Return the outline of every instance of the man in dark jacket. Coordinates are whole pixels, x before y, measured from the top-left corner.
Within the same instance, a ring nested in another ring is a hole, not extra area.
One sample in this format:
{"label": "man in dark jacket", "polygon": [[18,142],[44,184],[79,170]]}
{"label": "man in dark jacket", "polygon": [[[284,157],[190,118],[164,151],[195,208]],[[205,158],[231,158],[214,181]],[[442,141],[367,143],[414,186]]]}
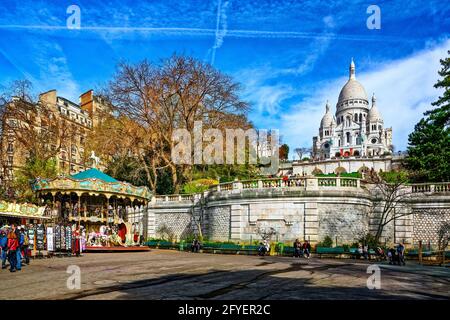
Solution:
{"label": "man in dark jacket", "polygon": [[1,229],[0,232],[0,243],[1,253],[2,269],[6,269],[7,252],[8,248],[7,247],[8,242],[7,235],[7,231],[3,229]]}
{"label": "man in dark jacket", "polygon": [[311,246],[309,242],[310,241],[305,240],[305,242],[303,244],[303,252],[304,256],[309,259],[310,258]]}
{"label": "man in dark jacket", "polygon": [[22,227],[18,226],[17,231],[18,239],[17,237],[18,242],[18,246],[16,252],[16,268],[19,272],[21,270],[22,264],[22,248],[24,244],[24,236],[23,232]]}
{"label": "man in dark jacket", "polygon": [[294,252],[294,257],[296,257],[300,258],[302,255],[302,245],[299,239],[296,239],[294,243],[293,242]]}

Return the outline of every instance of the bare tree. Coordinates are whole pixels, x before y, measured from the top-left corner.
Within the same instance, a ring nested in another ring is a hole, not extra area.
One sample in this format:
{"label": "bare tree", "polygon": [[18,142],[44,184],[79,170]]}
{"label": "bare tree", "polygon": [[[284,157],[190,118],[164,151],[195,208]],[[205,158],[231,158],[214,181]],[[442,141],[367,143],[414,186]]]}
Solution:
{"label": "bare tree", "polygon": [[274,236],[278,233],[277,232],[273,227],[266,227],[258,226],[255,231],[263,240],[269,240]]}
{"label": "bare tree", "polygon": [[303,155],[304,155],[311,152],[311,148],[301,147],[299,148],[295,148],[294,150],[297,154],[299,158],[299,160],[302,160],[303,159]]}
{"label": "bare tree", "polygon": [[410,208],[409,202],[412,196],[411,187],[407,185],[407,178],[406,173],[402,172],[395,173],[393,172],[388,182],[373,172],[369,177],[369,181],[371,184],[371,191],[374,197],[372,212],[373,217],[377,220],[377,230],[375,236],[375,241],[379,242],[385,227],[390,223],[395,220],[412,214],[414,212]]}
{"label": "bare tree", "polygon": [[184,128],[192,133],[194,129],[194,122],[199,120],[208,123],[215,123],[226,114],[244,114],[248,108],[247,104],[239,99],[238,95],[239,85],[209,65],[188,57],[174,55],[157,66],[145,60],[134,65],[126,63],[120,63],[117,72],[109,85],[108,96],[118,114],[129,119],[139,126],[139,129],[124,132],[133,143],[140,146],[140,152],[134,152],[135,156],[139,157],[150,184],[154,184],[154,179],[159,168],[166,167],[171,171],[173,184],[177,193],[183,180],[190,180],[191,165],[177,165],[171,158],[171,150],[175,147],[172,138],[174,130],[178,128]]}
{"label": "bare tree", "polygon": [[450,223],[448,222],[443,222],[440,226],[438,232],[438,250],[441,251],[445,250],[448,246],[450,237]]}
{"label": "bare tree", "polygon": [[[38,159],[42,161],[46,161],[57,156],[63,148],[69,147],[75,134],[73,127],[69,125],[62,119],[58,120],[57,111],[54,107],[43,102],[35,100],[31,93],[32,87],[30,82],[26,80],[14,81],[11,86],[11,92],[4,93],[0,98],[0,107],[2,143],[13,143],[16,150],[20,150],[21,156],[24,160],[31,158]],[[6,149],[4,145],[1,147],[2,152]]]}

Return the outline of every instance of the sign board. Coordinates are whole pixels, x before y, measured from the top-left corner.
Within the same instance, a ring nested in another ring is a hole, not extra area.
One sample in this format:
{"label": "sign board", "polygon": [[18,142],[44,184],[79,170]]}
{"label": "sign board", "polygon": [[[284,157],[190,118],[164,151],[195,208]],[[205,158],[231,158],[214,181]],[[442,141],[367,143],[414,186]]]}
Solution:
{"label": "sign board", "polygon": [[47,250],[50,251],[55,251],[54,242],[54,232],[53,227],[47,227]]}
{"label": "sign board", "polygon": [[40,251],[44,250],[45,249],[44,244],[45,230],[43,225],[42,224],[38,224],[36,228],[36,249]]}
{"label": "sign board", "polygon": [[35,237],[35,229],[33,228],[29,228],[28,230],[29,246],[30,249],[34,249]]}
{"label": "sign board", "polygon": [[72,248],[72,233],[71,228],[70,226],[66,226],[66,230],[65,234],[66,240],[66,250],[70,251]]}
{"label": "sign board", "polygon": [[66,248],[65,230],[65,227],[63,226],[61,226],[60,231],[61,246],[61,250],[65,250]]}
{"label": "sign board", "polygon": [[55,228],[54,232],[55,238],[55,250],[57,251],[61,250],[61,234],[60,229],[62,228],[58,225],[56,225]]}

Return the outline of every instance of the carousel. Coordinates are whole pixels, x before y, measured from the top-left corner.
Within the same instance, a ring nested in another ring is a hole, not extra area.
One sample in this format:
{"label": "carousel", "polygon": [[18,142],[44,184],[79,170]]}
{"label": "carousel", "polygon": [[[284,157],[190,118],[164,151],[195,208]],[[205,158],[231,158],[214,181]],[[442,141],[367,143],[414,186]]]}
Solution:
{"label": "carousel", "polygon": [[63,175],[53,179],[38,178],[33,184],[33,188],[44,205],[51,208],[51,216],[55,225],[69,226],[81,237],[85,238],[85,251],[141,251],[149,248],[143,245],[145,232],[144,227],[145,209],[152,194],[147,187],[137,187],[125,182],[119,181],[97,169],[93,168],[70,176]]}

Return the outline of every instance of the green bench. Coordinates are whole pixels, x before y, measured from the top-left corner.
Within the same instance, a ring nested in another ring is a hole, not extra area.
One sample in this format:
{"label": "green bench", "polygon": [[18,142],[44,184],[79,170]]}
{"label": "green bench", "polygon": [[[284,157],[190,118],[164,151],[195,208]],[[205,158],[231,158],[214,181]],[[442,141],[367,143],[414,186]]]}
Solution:
{"label": "green bench", "polygon": [[204,252],[214,253],[235,254],[257,254],[258,250],[258,246],[245,246],[233,244],[208,244],[208,243],[200,247],[203,253]]}
{"label": "green bench", "polygon": [[257,245],[246,245],[242,247],[241,251],[248,255],[257,255],[259,251],[259,246]]}
{"label": "green bench", "polygon": [[335,255],[333,256],[344,254],[345,252],[344,248],[342,247],[335,247],[331,248],[325,247],[317,247],[316,250],[316,254],[320,257],[318,258],[322,258],[322,255]]}
{"label": "green bench", "polygon": [[[405,255],[407,256],[414,257],[418,257],[418,254],[419,256],[418,250],[408,250]],[[432,251],[422,251],[422,257],[430,257],[434,255],[437,255],[437,253]],[[446,256],[448,256],[448,253],[450,252],[446,252]]]}
{"label": "green bench", "polygon": [[[358,248],[349,248],[349,251],[344,253],[351,255],[352,258],[354,259],[359,258],[363,256],[363,254],[359,253]],[[371,249],[369,249],[368,254],[368,258],[370,261],[371,257],[377,257],[375,250]]]}
{"label": "green bench", "polygon": [[284,256],[293,256],[294,254],[294,247],[290,246],[285,246],[285,245],[281,247],[282,246],[277,245],[276,249],[276,253],[279,255]]}
{"label": "green bench", "polygon": [[177,249],[179,248],[179,244],[170,242],[168,241],[163,241],[151,240],[146,242],[146,245],[152,248],[165,249]]}

